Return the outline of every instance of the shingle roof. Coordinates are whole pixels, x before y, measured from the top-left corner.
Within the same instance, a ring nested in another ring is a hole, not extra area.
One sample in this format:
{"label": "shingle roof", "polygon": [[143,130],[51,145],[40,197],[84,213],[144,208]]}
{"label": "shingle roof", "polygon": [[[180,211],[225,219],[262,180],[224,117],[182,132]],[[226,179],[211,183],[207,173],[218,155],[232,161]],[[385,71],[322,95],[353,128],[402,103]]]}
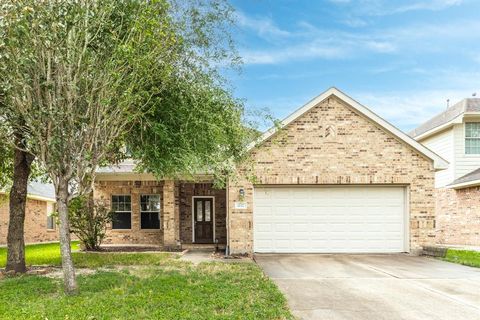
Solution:
{"label": "shingle roof", "polygon": [[443,112],[435,116],[409,133],[410,136],[414,138],[422,134],[442,125],[447,123],[462,114],[469,112],[480,112],[480,98],[467,98],[450,107]]}
{"label": "shingle roof", "polygon": [[[27,196],[31,198],[39,198],[42,200],[56,202],[55,189],[52,183],[45,183],[34,181],[28,183],[27,190]],[[9,191],[4,189],[0,189],[0,194],[5,194],[9,192]]]}
{"label": "shingle roof", "polygon": [[480,168],[477,169],[453,181],[449,186],[453,186],[467,183],[476,181],[480,182]]}
{"label": "shingle roof", "polygon": [[44,183],[33,181],[29,183],[28,187],[27,192],[29,196],[35,196],[50,199],[55,202],[55,189],[52,183]]}
{"label": "shingle roof", "polygon": [[98,168],[96,172],[99,173],[130,173],[135,172],[136,165],[134,161],[130,160],[126,160],[118,164],[112,166],[102,167]]}

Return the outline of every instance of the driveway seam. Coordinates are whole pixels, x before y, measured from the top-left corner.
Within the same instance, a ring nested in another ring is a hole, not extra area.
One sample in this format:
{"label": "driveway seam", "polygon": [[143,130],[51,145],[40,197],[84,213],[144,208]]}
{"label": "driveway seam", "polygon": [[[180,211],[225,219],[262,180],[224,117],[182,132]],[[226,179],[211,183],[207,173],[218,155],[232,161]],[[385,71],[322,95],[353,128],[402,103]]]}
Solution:
{"label": "driveway seam", "polygon": [[468,306],[480,311],[480,308],[475,305],[470,304],[470,303],[460,299],[456,298],[453,296],[446,294],[441,291],[433,289],[418,282],[420,280],[425,280],[423,279],[404,279],[406,280],[411,283],[412,283],[416,286],[441,296],[449,299],[458,303],[462,305]]}

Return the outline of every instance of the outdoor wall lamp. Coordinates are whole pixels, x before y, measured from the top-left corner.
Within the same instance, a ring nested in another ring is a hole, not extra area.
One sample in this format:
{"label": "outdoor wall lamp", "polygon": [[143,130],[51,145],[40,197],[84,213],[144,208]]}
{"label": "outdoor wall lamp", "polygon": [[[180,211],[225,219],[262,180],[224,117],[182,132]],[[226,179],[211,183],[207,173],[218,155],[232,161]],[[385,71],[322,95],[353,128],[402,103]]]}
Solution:
{"label": "outdoor wall lamp", "polygon": [[239,191],[239,195],[240,201],[244,201],[245,197],[245,190],[242,188],[240,188]]}

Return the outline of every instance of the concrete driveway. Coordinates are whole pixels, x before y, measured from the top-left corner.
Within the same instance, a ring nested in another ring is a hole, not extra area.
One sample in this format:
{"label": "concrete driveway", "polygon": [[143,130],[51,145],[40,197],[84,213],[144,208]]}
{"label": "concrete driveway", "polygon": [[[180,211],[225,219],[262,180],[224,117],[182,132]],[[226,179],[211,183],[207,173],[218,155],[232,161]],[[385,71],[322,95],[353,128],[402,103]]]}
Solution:
{"label": "concrete driveway", "polygon": [[335,319],[389,319],[412,319],[416,320],[431,319],[480,320],[480,269],[458,265],[429,258],[412,256],[404,254],[386,255],[360,255],[278,254],[262,254],[255,256],[256,261],[285,294],[294,315],[300,319],[320,319],[324,320]]}

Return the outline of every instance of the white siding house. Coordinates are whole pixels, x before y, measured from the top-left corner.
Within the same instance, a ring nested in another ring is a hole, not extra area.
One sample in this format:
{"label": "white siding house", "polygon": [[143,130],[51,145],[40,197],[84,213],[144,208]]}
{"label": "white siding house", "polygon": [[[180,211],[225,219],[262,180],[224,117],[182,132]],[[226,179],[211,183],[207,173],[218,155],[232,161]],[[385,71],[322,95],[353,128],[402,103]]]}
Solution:
{"label": "white siding house", "polygon": [[442,157],[450,163],[448,169],[436,172],[436,188],[449,187],[455,187],[457,181],[471,180],[471,182],[480,184],[480,181],[468,179],[469,174],[476,177],[475,171],[480,168],[480,99],[476,98],[470,98],[461,101],[440,114],[431,119],[410,133],[411,136]]}
{"label": "white siding house", "polygon": [[466,137],[465,123],[480,123],[480,114],[476,117],[464,118],[464,122],[460,124],[454,126],[454,135],[455,165],[455,174],[454,179],[457,179],[472,172],[480,167],[480,153],[467,154],[465,145]]}
{"label": "white siding house", "polygon": [[450,128],[437,134],[429,137],[422,141],[421,142],[427,147],[449,162],[449,168],[445,170],[437,171],[435,177],[435,187],[438,188],[443,187],[452,182],[455,178],[454,172],[455,160],[454,136],[454,132],[453,128]]}

